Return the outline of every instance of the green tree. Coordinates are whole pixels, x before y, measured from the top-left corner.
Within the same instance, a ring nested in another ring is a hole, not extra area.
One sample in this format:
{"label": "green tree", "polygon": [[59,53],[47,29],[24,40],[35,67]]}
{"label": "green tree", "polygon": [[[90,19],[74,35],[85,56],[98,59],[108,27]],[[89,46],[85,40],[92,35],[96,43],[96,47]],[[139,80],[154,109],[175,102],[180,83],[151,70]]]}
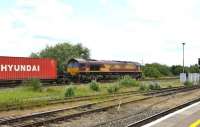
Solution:
{"label": "green tree", "polygon": [[182,73],[183,69],[182,66],[178,65],[175,65],[171,66],[171,72],[175,75],[180,75],[178,74]]}
{"label": "green tree", "polygon": [[65,65],[67,61],[72,58],[84,58],[86,59],[90,57],[90,52],[88,48],[84,47],[80,43],[75,45],[68,43],[70,42],[64,42],[66,43],[61,43],[57,44],[54,46],[46,46],[46,48],[41,51],[37,53],[33,53],[29,56],[36,58],[52,58],[56,60],[57,60],[58,67],[58,71],[61,72],[64,70],[64,63]]}
{"label": "green tree", "polygon": [[170,70],[170,67],[166,66],[168,65],[164,65],[157,63],[153,63],[151,64],[147,64],[143,67],[144,75],[148,77],[153,77],[168,76],[172,76],[172,74]]}
{"label": "green tree", "polygon": [[[172,74],[178,76],[179,74],[183,72],[183,67],[180,65],[173,65],[172,67],[171,65],[171,70]],[[184,72],[186,73],[190,72],[190,68],[186,66],[185,68],[184,66]]]}
{"label": "green tree", "polygon": [[157,78],[161,76],[161,74],[158,70],[157,68],[153,67],[149,66],[151,67],[144,67],[143,72],[146,77],[152,77]]}
{"label": "green tree", "polygon": [[192,73],[199,73],[199,71],[200,73],[199,68],[197,64],[193,65],[191,65],[189,69],[189,72]]}
{"label": "green tree", "polygon": [[152,66],[158,69],[158,70],[161,74],[163,76],[171,76],[172,74],[170,70],[170,67],[166,66],[168,65],[157,64],[159,63],[154,63],[150,66]]}

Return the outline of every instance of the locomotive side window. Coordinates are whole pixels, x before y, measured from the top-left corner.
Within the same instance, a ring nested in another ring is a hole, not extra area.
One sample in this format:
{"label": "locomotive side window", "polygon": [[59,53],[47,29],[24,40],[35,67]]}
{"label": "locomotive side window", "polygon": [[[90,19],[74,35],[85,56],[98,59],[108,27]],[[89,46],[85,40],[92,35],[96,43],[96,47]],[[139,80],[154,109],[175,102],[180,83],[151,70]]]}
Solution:
{"label": "locomotive side window", "polygon": [[73,67],[79,67],[79,66],[78,62],[74,62]]}
{"label": "locomotive side window", "polygon": [[90,70],[93,71],[99,71],[100,70],[100,66],[102,65],[96,64],[91,64],[90,66]]}
{"label": "locomotive side window", "polygon": [[72,67],[72,65],[74,64],[70,63],[69,62],[68,67]]}

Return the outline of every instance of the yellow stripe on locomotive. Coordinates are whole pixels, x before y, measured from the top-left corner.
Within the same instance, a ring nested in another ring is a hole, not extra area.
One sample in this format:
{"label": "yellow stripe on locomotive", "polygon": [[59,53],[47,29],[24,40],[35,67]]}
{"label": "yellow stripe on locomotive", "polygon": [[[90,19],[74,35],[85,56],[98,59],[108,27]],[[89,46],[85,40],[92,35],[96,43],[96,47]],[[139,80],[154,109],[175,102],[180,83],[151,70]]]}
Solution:
{"label": "yellow stripe on locomotive", "polygon": [[77,75],[79,72],[79,68],[77,67],[68,67],[67,70],[68,73],[73,76]]}

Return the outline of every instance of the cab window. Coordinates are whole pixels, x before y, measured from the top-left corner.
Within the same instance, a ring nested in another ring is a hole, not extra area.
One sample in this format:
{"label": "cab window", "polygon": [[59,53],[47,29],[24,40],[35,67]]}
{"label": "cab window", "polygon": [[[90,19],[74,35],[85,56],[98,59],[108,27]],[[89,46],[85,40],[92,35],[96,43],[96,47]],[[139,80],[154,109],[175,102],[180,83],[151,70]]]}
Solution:
{"label": "cab window", "polygon": [[68,65],[68,67],[79,67],[79,63],[75,61],[74,62],[70,62]]}
{"label": "cab window", "polygon": [[72,65],[74,64],[70,63],[69,62],[68,67],[72,67]]}

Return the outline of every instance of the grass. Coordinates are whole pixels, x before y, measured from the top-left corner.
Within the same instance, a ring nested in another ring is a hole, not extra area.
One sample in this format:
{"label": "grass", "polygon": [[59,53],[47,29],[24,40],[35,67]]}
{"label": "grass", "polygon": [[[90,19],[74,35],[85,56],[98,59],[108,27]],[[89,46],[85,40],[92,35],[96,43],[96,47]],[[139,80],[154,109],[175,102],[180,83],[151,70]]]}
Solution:
{"label": "grass", "polygon": [[[57,86],[43,87],[42,91],[35,91],[33,90],[29,87],[25,87],[23,86],[14,88],[4,89],[0,89],[0,108],[4,108],[8,107],[12,105],[18,105],[20,109],[21,108],[26,104],[27,105],[31,105],[36,103],[40,105],[44,105],[49,102],[48,101],[48,100],[56,98],[60,99],[64,99],[65,97],[65,93],[67,88],[72,87],[68,85],[69,86]],[[77,85],[73,92],[75,92],[74,97],[81,96],[93,95],[106,94],[108,93],[108,89],[113,86],[116,82],[114,83],[100,83],[99,86],[100,91],[95,91],[91,89],[90,90],[89,84]],[[180,86],[183,85],[179,83],[179,80],[174,80],[170,81],[159,81],[161,88],[172,86],[172,87],[176,86]],[[116,91],[118,92],[133,91],[135,91],[139,90],[139,86],[137,87],[120,87],[120,89]],[[141,82],[147,84],[148,84],[148,81],[144,81],[146,82]]]}
{"label": "grass", "polygon": [[92,80],[89,84],[90,89],[97,92],[98,91],[100,91],[99,83],[95,80]]}
{"label": "grass", "polygon": [[117,93],[115,92],[119,91],[120,87],[118,84],[112,84],[114,85],[110,85],[107,89],[108,93],[112,94],[113,93]]}
{"label": "grass", "polygon": [[71,97],[75,96],[75,89],[77,89],[73,86],[71,86],[67,88],[65,92],[65,97]]}
{"label": "grass", "polygon": [[139,91],[149,91],[150,90],[148,85],[144,83],[142,83],[139,87]]}
{"label": "grass", "polygon": [[34,91],[42,92],[42,85],[39,79],[31,79],[27,81],[28,87],[29,87]]}
{"label": "grass", "polygon": [[149,89],[152,90],[159,90],[161,88],[160,83],[156,82],[151,82],[149,85]]}
{"label": "grass", "polygon": [[137,81],[131,77],[129,76],[125,76],[121,78],[118,80],[119,85],[121,86],[128,87],[133,86],[134,87],[139,86],[139,85],[138,81]]}
{"label": "grass", "polygon": [[[165,88],[174,87],[182,86],[184,85],[180,83],[179,79],[175,79],[173,80],[158,81],[155,82],[158,82],[161,87],[161,88]],[[149,84],[151,84],[152,81],[142,81],[142,83]]]}
{"label": "grass", "polygon": [[193,86],[193,83],[189,81],[185,81],[187,82],[184,82],[184,86],[189,87]]}

